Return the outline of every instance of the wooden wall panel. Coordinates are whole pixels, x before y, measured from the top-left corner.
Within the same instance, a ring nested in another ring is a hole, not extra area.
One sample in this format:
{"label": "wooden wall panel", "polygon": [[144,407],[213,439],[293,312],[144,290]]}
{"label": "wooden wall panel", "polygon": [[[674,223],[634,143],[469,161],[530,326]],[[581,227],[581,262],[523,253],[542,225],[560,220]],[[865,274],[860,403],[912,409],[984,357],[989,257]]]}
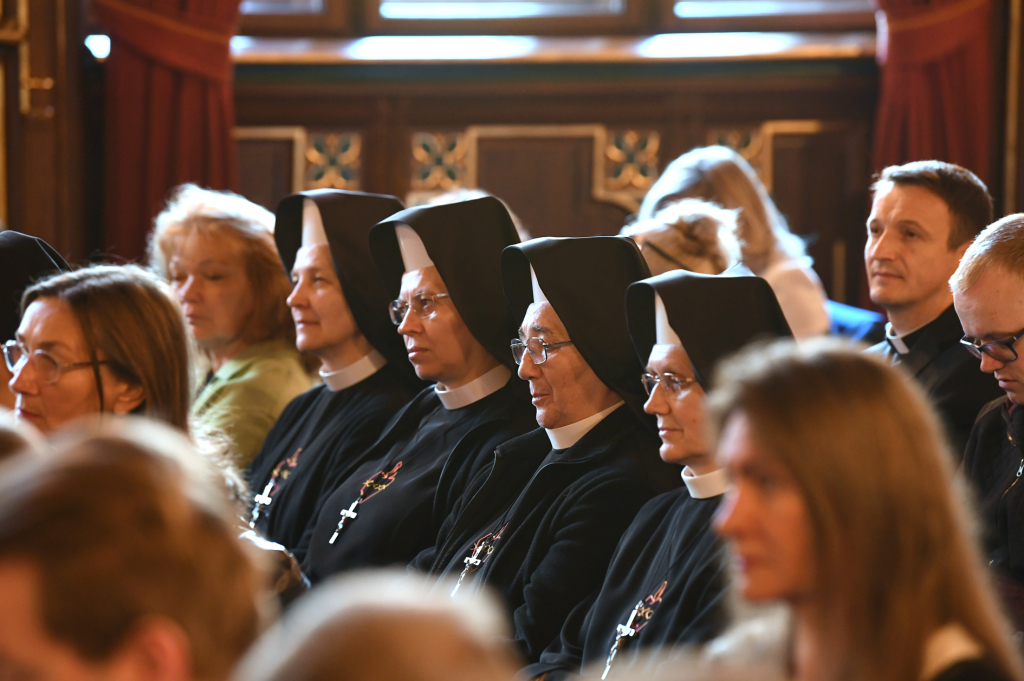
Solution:
{"label": "wooden wall panel", "polygon": [[[594,136],[516,134],[503,139],[494,129],[594,128],[595,135],[654,134],[660,141],[655,163],[659,170],[681,153],[725,135],[735,138],[768,132],[778,122],[799,121],[814,132],[772,135],[771,170],[777,202],[798,233],[812,236],[811,253],[826,289],[838,300],[855,303],[863,276],[860,261],[870,175],[870,138],[877,84],[876,64],[868,57],[836,59],[787,59],[673,64],[658,62],[590,64],[413,63],[399,64],[239,64],[236,70],[236,107],[239,127],[299,126],[307,130],[358,134],[362,139],[356,188],[419,200],[448,186],[423,187],[415,176],[414,142],[421,133],[462,139],[469,146],[479,131],[474,154],[451,154],[439,164],[453,163],[452,177],[473,179],[454,183],[483,188],[505,199],[534,235],[616,234],[632,210],[627,192],[603,199],[594,175],[595,163],[611,163],[595,151]],[[242,165],[244,191],[265,202],[272,179],[288,175],[281,168],[287,153],[271,154],[252,146]]]}
{"label": "wooden wall panel", "polygon": [[512,139],[492,139],[481,142],[479,153],[479,187],[504,199],[533,236],[584,236],[617,234],[628,212],[619,206],[596,202],[592,196],[593,156],[593,141],[585,138]]}

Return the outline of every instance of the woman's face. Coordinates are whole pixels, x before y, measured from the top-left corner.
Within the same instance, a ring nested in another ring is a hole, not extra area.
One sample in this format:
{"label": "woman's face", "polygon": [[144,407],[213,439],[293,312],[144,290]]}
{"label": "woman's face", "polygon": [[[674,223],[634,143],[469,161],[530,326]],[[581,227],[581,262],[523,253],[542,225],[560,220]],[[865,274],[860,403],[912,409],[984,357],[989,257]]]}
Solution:
{"label": "woman's face", "polygon": [[190,231],[178,239],[168,264],[171,285],[183,308],[191,333],[199,345],[214,352],[243,343],[242,338],[246,326],[254,312],[254,287],[250,281],[241,245],[236,238],[224,233]]}
{"label": "woman's face", "polygon": [[[650,394],[644,406],[645,412],[656,416],[660,437],[662,441],[660,452],[662,459],[668,462],[693,466],[702,470],[709,464],[705,432],[706,396],[699,383],[695,382],[695,375],[691,361],[681,345],[659,345],[653,346],[646,369],[649,373],[663,378]],[[665,385],[671,382],[674,377],[680,386],[680,394],[676,394]]]}
{"label": "woman's face", "polygon": [[730,474],[732,483],[713,520],[714,530],[730,544],[735,564],[738,585],[744,597],[752,602],[781,600],[798,603],[812,592],[813,570],[812,532],[806,501],[788,470],[773,456],[761,447],[747,417],[740,411],[727,419],[718,447],[718,457]]}
{"label": "woman's face", "polygon": [[[21,362],[9,384],[16,397],[15,412],[18,418],[25,419],[44,432],[51,431],[76,418],[100,412],[100,399],[89,351],[77,319],[66,302],[55,298],[40,298],[30,304],[23,315],[16,337],[30,358]],[[100,364],[100,374],[103,385],[103,407],[105,411],[126,414],[140,405],[144,398],[141,387],[119,380],[106,364]],[[60,369],[55,383],[48,383],[46,364],[52,360],[57,364],[64,365],[86,363],[85,365]],[[106,359],[101,353],[97,353],[99,362]]]}

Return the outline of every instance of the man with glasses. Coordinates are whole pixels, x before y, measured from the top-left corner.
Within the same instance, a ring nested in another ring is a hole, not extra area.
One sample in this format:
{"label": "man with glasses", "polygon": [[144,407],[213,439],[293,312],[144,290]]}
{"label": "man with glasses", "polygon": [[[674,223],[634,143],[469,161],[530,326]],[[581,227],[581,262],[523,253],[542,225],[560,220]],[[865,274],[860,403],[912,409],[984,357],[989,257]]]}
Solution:
{"label": "man with glasses", "polygon": [[641,509],[619,542],[598,593],[572,612],[558,637],[535,663],[519,674],[525,679],[546,675],[546,681],[576,677],[582,668],[603,669],[603,678],[616,678],[642,660],[641,651],[704,641],[719,633],[726,621],[726,561],[709,524],[729,483],[724,471],[708,452],[705,430],[707,392],[715,363],[756,339],[791,337],[790,329],[771,287],[741,264],[718,276],[675,270],[632,284],[627,291],[626,308],[631,336],[639,359],[647,365],[642,378],[648,397],[644,410],[657,418],[663,461],[681,465],[684,487],[653,498]]}
{"label": "man with glasses", "polygon": [[497,591],[511,610],[515,641],[525,659],[533,663],[556,636],[571,611],[601,584],[613,548],[639,508],[651,497],[679,486],[679,469],[658,460],[654,422],[642,412],[641,366],[632,350],[625,319],[626,286],[650,274],[636,243],[620,236],[568,239],[538,239],[505,249],[501,266],[505,292],[521,325],[511,341],[511,355],[519,364],[519,377],[528,381],[539,429],[496,447],[489,467],[474,479],[441,530],[436,547],[418,556],[413,566],[441,578],[436,588],[473,597],[489,588]]}
{"label": "man with glasses", "polygon": [[1024,485],[1021,480],[1024,470],[1024,394],[1024,335],[1024,213],[1004,218],[985,229],[966,252],[950,282],[956,310],[964,328],[963,346],[980,360],[980,371],[994,376],[1005,395],[988,404],[981,412],[972,430],[963,461],[963,472],[974,487],[979,502],[986,549],[1007,609],[1020,629],[1024,629]]}
{"label": "man with glasses", "polygon": [[511,375],[507,339],[515,329],[501,290],[500,261],[502,249],[519,241],[507,211],[498,199],[487,197],[469,201],[403,210],[370,229],[370,252],[386,289],[393,298],[390,314],[418,377],[435,385],[421,392],[389,422],[378,442],[353,460],[341,478],[330,482],[332,490],[314,520],[303,569],[314,582],[348,569],[406,564],[420,551],[434,544],[440,526],[468,479],[483,466],[495,446],[532,428],[531,410],[524,392]]}
{"label": "man with glasses", "polygon": [[942,418],[953,449],[954,461],[959,463],[972,425],[981,407],[1000,394],[994,379],[976,371],[976,362],[958,342],[964,333],[953,307],[948,282],[969,244],[992,219],[992,201],[984,184],[966,168],[938,161],[922,161],[886,168],[873,187],[874,199],[868,222],[865,260],[871,300],[887,311],[886,339],[870,349],[909,371],[928,394]]}

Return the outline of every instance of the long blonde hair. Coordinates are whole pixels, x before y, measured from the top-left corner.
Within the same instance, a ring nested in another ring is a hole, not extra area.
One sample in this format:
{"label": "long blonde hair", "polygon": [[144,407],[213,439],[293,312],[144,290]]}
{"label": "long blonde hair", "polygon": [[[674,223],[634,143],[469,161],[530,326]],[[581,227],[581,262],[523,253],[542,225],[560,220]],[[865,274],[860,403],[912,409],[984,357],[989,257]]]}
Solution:
{"label": "long blonde hair", "polygon": [[743,261],[755,274],[762,274],[776,253],[792,258],[807,257],[804,242],[791,232],[786,222],[753,169],[745,159],[733,150],[722,146],[709,146],[695,149],[679,157],[670,164],[645,197],[638,213],[638,220],[648,220],[668,205],[683,198],[697,198],[715,203],[725,208],[739,211],[737,218]]}
{"label": "long blonde hair", "polygon": [[813,534],[818,618],[825,647],[820,657],[829,667],[823,680],[892,681],[919,678],[926,639],[939,627],[953,623],[961,625],[1010,678],[1022,679],[1020,663],[1008,640],[1009,627],[999,609],[985,573],[964,489],[953,478],[952,456],[934,412],[922,390],[912,380],[874,356],[835,341],[815,340],[798,346],[790,340],[749,349],[721,366],[708,399],[713,442],[731,415],[743,413],[761,446],[789,470],[805,498]]}

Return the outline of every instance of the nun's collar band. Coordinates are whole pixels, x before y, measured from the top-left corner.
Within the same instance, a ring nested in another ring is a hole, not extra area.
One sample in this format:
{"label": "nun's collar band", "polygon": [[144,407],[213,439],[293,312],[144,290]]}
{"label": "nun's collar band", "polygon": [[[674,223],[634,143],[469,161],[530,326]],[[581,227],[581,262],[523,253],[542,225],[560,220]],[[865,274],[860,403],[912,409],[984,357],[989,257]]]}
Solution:
{"label": "nun's collar band", "polygon": [[326,372],[321,369],[319,373],[320,377],[332,392],[337,392],[357,384],[373,375],[387,364],[387,359],[375,349],[371,349],[370,353],[349,365],[332,372]]}
{"label": "nun's collar band", "polygon": [[625,403],[621,400],[610,407],[598,413],[569,425],[552,429],[545,429],[554,450],[566,450],[574,445],[600,422]]}
{"label": "nun's collar band", "polygon": [[727,491],[729,484],[728,475],[724,468],[717,469],[709,473],[698,475],[687,465],[682,472],[682,479],[688,490],[691,497],[695,499],[706,499],[720,496]]}
{"label": "nun's collar band", "polygon": [[458,388],[452,389],[445,389],[435,384],[434,390],[445,409],[450,410],[460,409],[470,405],[494,393],[506,385],[511,377],[511,372],[505,365],[499,365],[476,379]]}

